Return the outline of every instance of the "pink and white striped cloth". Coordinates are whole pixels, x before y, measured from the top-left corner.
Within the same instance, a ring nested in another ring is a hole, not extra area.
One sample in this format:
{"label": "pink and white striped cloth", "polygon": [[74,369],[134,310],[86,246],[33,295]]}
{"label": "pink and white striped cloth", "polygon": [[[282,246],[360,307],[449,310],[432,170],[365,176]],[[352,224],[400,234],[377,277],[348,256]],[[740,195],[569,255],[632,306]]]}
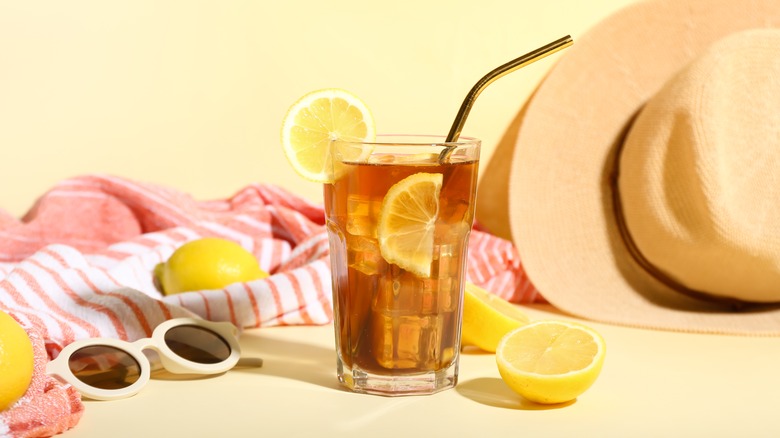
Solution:
{"label": "pink and white striped cloth", "polygon": [[[74,340],[91,337],[111,337],[129,340],[150,336],[154,328],[164,320],[193,314],[210,320],[225,320],[243,328],[307,324],[326,324],[332,320],[332,300],[327,238],[322,207],[272,185],[249,185],[228,199],[199,202],[183,192],[108,175],[90,175],[62,181],[41,197],[21,221],[0,210],[0,309],[14,316],[42,346],[40,360],[56,357],[61,349]],[[221,290],[206,290],[163,297],[154,285],[152,272],[155,265],[166,260],[182,243],[209,235],[234,240],[253,253],[270,276],[262,280],[231,285]],[[0,436],[37,436],[55,433],[74,426],[84,409],[70,388],[43,377],[41,364],[36,363],[36,389],[45,381],[46,392],[29,392],[18,404],[0,414]],[[517,252],[512,243],[475,229],[471,236],[467,279],[515,303],[544,301],[523,272]],[[45,393],[61,394],[50,399],[59,403],[68,399],[68,409],[41,409]]]}

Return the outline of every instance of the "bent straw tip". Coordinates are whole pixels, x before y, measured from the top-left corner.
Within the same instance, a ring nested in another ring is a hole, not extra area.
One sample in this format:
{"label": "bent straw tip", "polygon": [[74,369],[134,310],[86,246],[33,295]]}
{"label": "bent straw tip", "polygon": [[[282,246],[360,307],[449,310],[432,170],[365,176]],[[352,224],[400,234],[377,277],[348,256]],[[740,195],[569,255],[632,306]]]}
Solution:
{"label": "bent straw tip", "polygon": [[[484,88],[497,79],[507,74],[574,44],[571,35],[567,35],[496,68],[484,77],[473,87],[464,100],[459,110],[448,134],[446,138],[446,142],[453,142],[457,140],[464,125],[471,108],[476,98]],[[446,159],[445,152],[448,156],[449,149],[442,153],[441,159]]]}

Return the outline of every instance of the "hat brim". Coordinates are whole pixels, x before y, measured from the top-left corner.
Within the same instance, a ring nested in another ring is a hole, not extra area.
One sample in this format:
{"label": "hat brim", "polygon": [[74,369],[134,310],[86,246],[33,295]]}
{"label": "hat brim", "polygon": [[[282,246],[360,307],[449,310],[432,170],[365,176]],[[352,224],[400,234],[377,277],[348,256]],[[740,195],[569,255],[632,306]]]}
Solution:
{"label": "hat brim", "polygon": [[544,80],[528,103],[518,129],[509,178],[509,218],[512,235],[529,278],[545,298],[561,310],[588,319],[629,326],[680,331],[753,335],[780,335],[780,309],[776,306],[735,311],[714,303],[691,298],[660,283],[634,262],[622,240],[615,221],[609,180],[616,149],[634,117],[650,97],[674,74],[712,43],[729,34],[751,28],[780,27],[780,11],[775,0],[661,0],[634,4],[607,18],[574,42]]}

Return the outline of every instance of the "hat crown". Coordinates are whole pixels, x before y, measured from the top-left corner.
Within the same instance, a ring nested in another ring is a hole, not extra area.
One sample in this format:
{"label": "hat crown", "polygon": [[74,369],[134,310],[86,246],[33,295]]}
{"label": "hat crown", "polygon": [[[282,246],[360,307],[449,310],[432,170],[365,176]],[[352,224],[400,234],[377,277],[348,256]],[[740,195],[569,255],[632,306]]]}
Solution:
{"label": "hat crown", "polygon": [[620,157],[619,191],[627,230],[644,258],[665,275],[688,288],[714,295],[749,301],[765,302],[780,301],[780,142],[780,31],[765,29],[739,32],[719,41],[667,82],[639,113],[626,137]]}

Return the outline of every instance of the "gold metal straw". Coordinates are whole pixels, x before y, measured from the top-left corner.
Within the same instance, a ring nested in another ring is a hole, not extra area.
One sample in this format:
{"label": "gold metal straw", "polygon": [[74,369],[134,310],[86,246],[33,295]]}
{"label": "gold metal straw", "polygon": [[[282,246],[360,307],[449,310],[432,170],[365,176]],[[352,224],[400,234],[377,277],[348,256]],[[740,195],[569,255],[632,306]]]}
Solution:
{"label": "gold metal straw", "polygon": [[[457,114],[453,124],[446,139],[446,142],[455,142],[459,137],[468,115],[476,99],[483,89],[499,78],[507,74],[545,57],[569,46],[573,44],[572,38],[568,35],[519,57],[498,67],[487,74],[474,85],[464,100]],[[443,161],[449,154],[452,148],[447,148],[442,154],[439,161]]]}

